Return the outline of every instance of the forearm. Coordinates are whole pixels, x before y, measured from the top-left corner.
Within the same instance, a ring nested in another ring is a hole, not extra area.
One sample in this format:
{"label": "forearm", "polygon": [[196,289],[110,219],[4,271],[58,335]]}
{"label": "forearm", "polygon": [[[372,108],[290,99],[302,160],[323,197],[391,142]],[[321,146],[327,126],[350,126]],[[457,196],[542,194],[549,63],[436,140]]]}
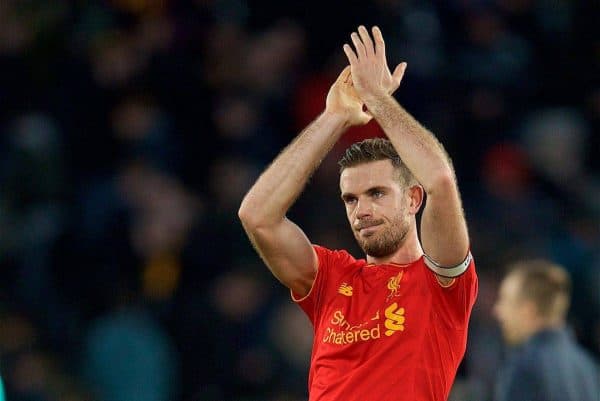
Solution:
{"label": "forearm", "polygon": [[441,180],[454,179],[454,172],[447,154],[443,147],[434,135],[424,127],[413,117],[390,95],[383,95],[368,99],[364,99],[369,111],[373,115],[388,137],[402,160],[429,195],[433,191]]}
{"label": "forearm", "polygon": [[256,225],[270,225],[281,221],[306,184],[309,178],[347,127],[345,119],[341,115],[325,112],[314,121],[289,145],[279,155],[263,173],[244,198],[239,213],[243,221]]}

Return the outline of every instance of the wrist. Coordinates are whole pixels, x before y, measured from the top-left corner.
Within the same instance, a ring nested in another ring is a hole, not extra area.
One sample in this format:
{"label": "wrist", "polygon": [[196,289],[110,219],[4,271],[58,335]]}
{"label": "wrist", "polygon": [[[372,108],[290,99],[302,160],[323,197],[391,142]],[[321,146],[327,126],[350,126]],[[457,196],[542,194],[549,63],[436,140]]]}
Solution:
{"label": "wrist", "polygon": [[391,98],[392,98],[392,95],[384,92],[380,92],[382,93],[372,93],[366,94],[363,96],[361,96],[361,99],[364,103],[369,109],[374,109],[377,105],[382,103],[386,101]]}
{"label": "wrist", "polygon": [[333,110],[326,108],[324,112],[320,116],[319,118],[331,124],[336,127],[339,127],[340,129],[344,129],[348,128],[351,124],[350,123],[350,113],[343,111]]}

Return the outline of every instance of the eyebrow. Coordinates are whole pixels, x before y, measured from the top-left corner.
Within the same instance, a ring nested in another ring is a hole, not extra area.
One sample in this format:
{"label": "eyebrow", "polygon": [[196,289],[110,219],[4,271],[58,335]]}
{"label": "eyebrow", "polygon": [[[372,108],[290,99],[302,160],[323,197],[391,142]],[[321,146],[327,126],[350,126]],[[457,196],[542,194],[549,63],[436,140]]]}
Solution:
{"label": "eyebrow", "polygon": [[351,197],[355,197],[356,196],[352,193],[346,192],[341,194],[341,199],[345,201],[349,198]]}
{"label": "eyebrow", "polygon": [[382,192],[388,190],[388,187],[384,186],[375,186],[370,188],[365,192],[367,193],[371,193],[380,191]]}
{"label": "eyebrow", "polygon": [[[378,191],[386,191],[390,188],[388,187],[379,185],[379,186],[370,187],[365,191],[363,193],[371,194]],[[348,197],[357,196],[353,193],[349,192],[345,192],[341,194],[341,198],[344,200],[348,198]]]}

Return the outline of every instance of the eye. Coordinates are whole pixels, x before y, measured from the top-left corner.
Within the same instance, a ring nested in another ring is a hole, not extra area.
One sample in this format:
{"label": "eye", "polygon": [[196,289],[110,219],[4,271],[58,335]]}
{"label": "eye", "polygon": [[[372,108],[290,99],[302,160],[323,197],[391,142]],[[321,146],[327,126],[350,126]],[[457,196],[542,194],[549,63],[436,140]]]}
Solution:
{"label": "eye", "polygon": [[382,197],[384,194],[384,192],[379,190],[375,190],[374,192],[373,190],[372,196],[377,199]]}
{"label": "eye", "polygon": [[356,197],[352,196],[346,196],[342,198],[344,199],[343,200],[346,205],[351,205],[355,203],[356,203]]}

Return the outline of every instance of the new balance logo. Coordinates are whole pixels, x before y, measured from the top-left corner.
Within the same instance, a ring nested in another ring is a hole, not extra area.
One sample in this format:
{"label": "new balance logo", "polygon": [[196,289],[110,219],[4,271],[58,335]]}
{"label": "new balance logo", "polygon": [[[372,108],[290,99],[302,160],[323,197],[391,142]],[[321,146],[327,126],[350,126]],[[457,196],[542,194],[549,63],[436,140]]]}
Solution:
{"label": "new balance logo", "polygon": [[338,290],[339,293],[346,296],[352,296],[353,292],[353,288],[346,283],[342,283]]}

